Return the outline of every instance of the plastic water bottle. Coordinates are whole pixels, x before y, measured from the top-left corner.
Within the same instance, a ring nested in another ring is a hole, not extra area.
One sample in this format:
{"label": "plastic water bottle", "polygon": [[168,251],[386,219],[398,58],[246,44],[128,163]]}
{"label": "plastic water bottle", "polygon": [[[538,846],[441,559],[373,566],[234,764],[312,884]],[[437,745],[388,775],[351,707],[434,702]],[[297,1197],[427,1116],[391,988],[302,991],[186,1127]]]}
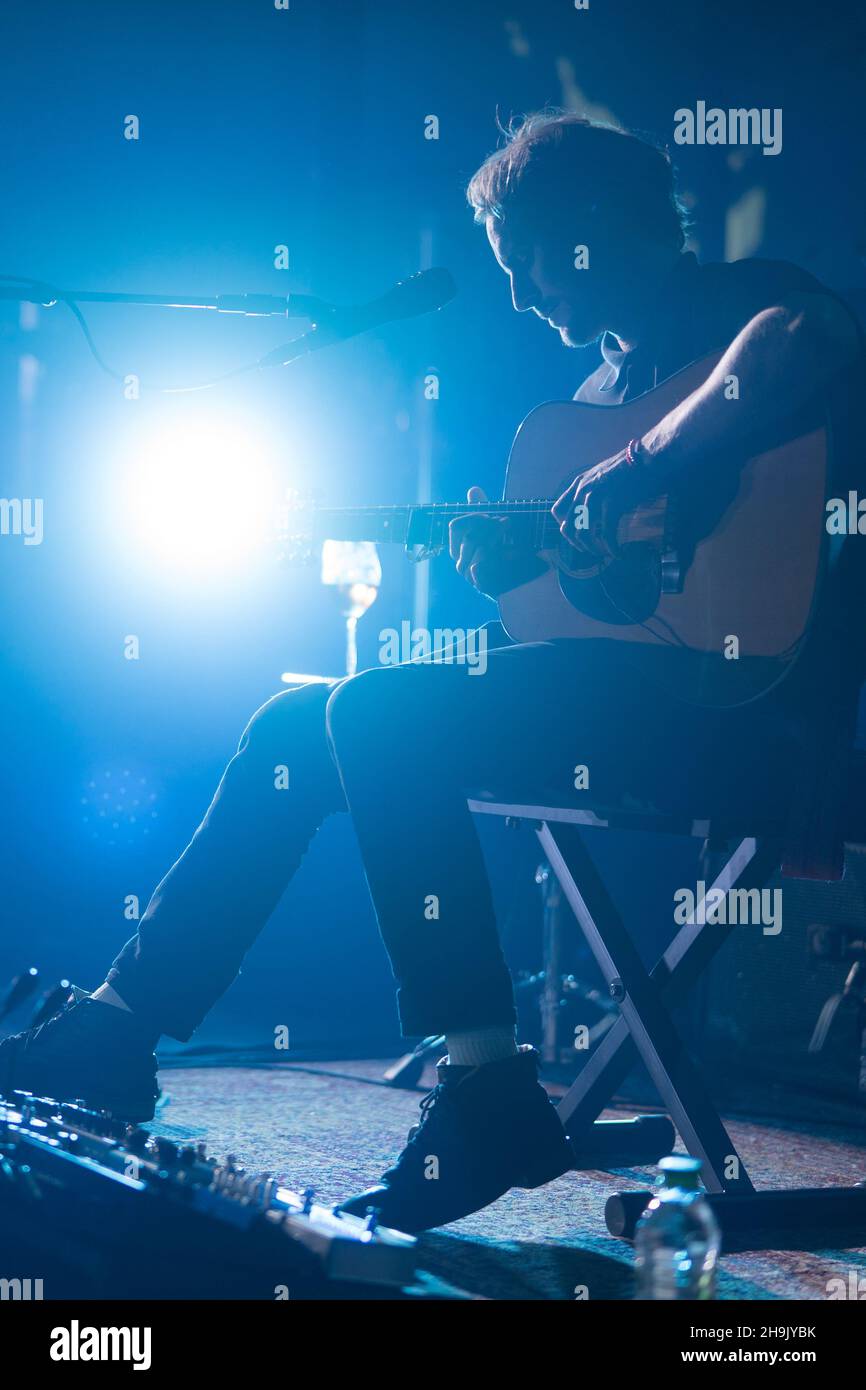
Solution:
{"label": "plastic water bottle", "polygon": [[717,1262],[721,1240],[718,1224],[700,1186],[701,1161],[690,1157],[676,1155],[662,1159],[659,1165],[661,1175],[656,1193],[637,1225],[635,1235],[637,1298],[645,1300],[709,1300],[715,1296]]}

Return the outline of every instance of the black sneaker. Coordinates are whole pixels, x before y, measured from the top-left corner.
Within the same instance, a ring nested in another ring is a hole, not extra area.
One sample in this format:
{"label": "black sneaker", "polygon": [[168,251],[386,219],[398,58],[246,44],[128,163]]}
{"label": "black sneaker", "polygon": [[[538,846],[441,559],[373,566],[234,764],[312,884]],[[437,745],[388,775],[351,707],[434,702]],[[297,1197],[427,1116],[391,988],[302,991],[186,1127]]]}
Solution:
{"label": "black sneaker", "polygon": [[155,1042],[154,1034],[145,1032],[133,1013],[86,997],[69,1002],[60,1012],[38,1027],[0,1040],[0,1096],[7,1096],[16,1089],[62,1101],[82,1100],[89,1108],[109,1110],[116,1119],[142,1122],[153,1118],[157,1096]]}
{"label": "black sneaker", "polygon": [[409,1132],[408,1143],[394,1165],[385,1172],[379,1185],[341,1204],[340,1210],[363,1216],[370,1207],[377,1209],[381,1223],[411,1233],[448,1223],[481,1209],[513,1187],[535,1188],[562,1175],[573,1166],[572,1150],[554,1108],[538,1079],[538,1053],[525,1045],[516,1056],[476,1067],[454,1066],[442,1061],[437,1068],[439,1084],[421,1103],[421,1122]]}

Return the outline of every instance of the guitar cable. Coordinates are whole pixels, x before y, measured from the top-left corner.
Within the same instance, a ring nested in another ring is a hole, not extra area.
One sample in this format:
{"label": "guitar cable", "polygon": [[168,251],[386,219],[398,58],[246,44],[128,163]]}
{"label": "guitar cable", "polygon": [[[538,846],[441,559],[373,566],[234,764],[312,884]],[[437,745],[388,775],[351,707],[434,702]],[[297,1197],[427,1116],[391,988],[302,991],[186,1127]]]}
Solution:
{"label": "guitar cable", "polygon": [[[787,674],[790,663],[794,661],[803,641],[802,637],[775,658],[782,665],[779,674],[771,684],[757,691],[746,699],[738,700],[734,705],[710,703],[704,700],[693,700],[678,692],[676,698],[693,708],[720,710],[745,707],[775,690]],[[634,626],[639,627],[666,645],[688,651],[691,650],[667,620],[657,615],[651,615],[649,620],[636,620],[613,599],[604,583],[603,576],[599,574],[599,582],[605,597],[621,616]],[[675,640],[671,642],[648,626],[648,621],[656,621],[668,628]]]}
{"label": "guitar cable", "polygon": [[[687,644],[682,640],[668,621],[654,614],[645,620],[638,620],[626,610],[612,597],[604,582],[603,572],[598,576],[600,586],[605,598],[616,611],[630,624],[641,628],[658,640],[673,647],[687,648]],[[650,620],[655,620],[667,628],[674,640],[666,639],[662,634],[654,632],[648,625]]]}

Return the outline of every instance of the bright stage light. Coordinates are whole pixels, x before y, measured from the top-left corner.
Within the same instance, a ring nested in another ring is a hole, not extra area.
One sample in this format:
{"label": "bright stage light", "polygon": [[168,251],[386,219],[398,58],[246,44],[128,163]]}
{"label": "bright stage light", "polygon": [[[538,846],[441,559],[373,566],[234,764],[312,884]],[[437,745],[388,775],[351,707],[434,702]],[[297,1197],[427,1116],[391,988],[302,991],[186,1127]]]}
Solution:
{"label": "bright stage light", "polygon": [[275,471],[260,437],[236,424],[224,425],[209,421],[201,425],[190,422],[154,434],[136,447],[126,499],[127,537],[131,530],[143,552],[164,568],[192,575],[225,574],[248,564],[272,542],[278,502],[278,489]]}

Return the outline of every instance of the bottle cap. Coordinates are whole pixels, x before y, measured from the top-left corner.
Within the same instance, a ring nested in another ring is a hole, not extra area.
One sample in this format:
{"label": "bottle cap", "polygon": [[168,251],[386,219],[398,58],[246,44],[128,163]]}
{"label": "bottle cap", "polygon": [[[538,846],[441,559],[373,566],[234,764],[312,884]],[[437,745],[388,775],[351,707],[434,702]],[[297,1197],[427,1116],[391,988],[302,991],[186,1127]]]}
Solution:
{"label": "bottle cap", "polygon": [[664,1188],[680,1188],[692,1190],[696,1190],[700,1187],[701,1160],[690,1156],[682,1155],[671,1155],[660,1160],[658,1166],[661,1174],[660,1183]]}

